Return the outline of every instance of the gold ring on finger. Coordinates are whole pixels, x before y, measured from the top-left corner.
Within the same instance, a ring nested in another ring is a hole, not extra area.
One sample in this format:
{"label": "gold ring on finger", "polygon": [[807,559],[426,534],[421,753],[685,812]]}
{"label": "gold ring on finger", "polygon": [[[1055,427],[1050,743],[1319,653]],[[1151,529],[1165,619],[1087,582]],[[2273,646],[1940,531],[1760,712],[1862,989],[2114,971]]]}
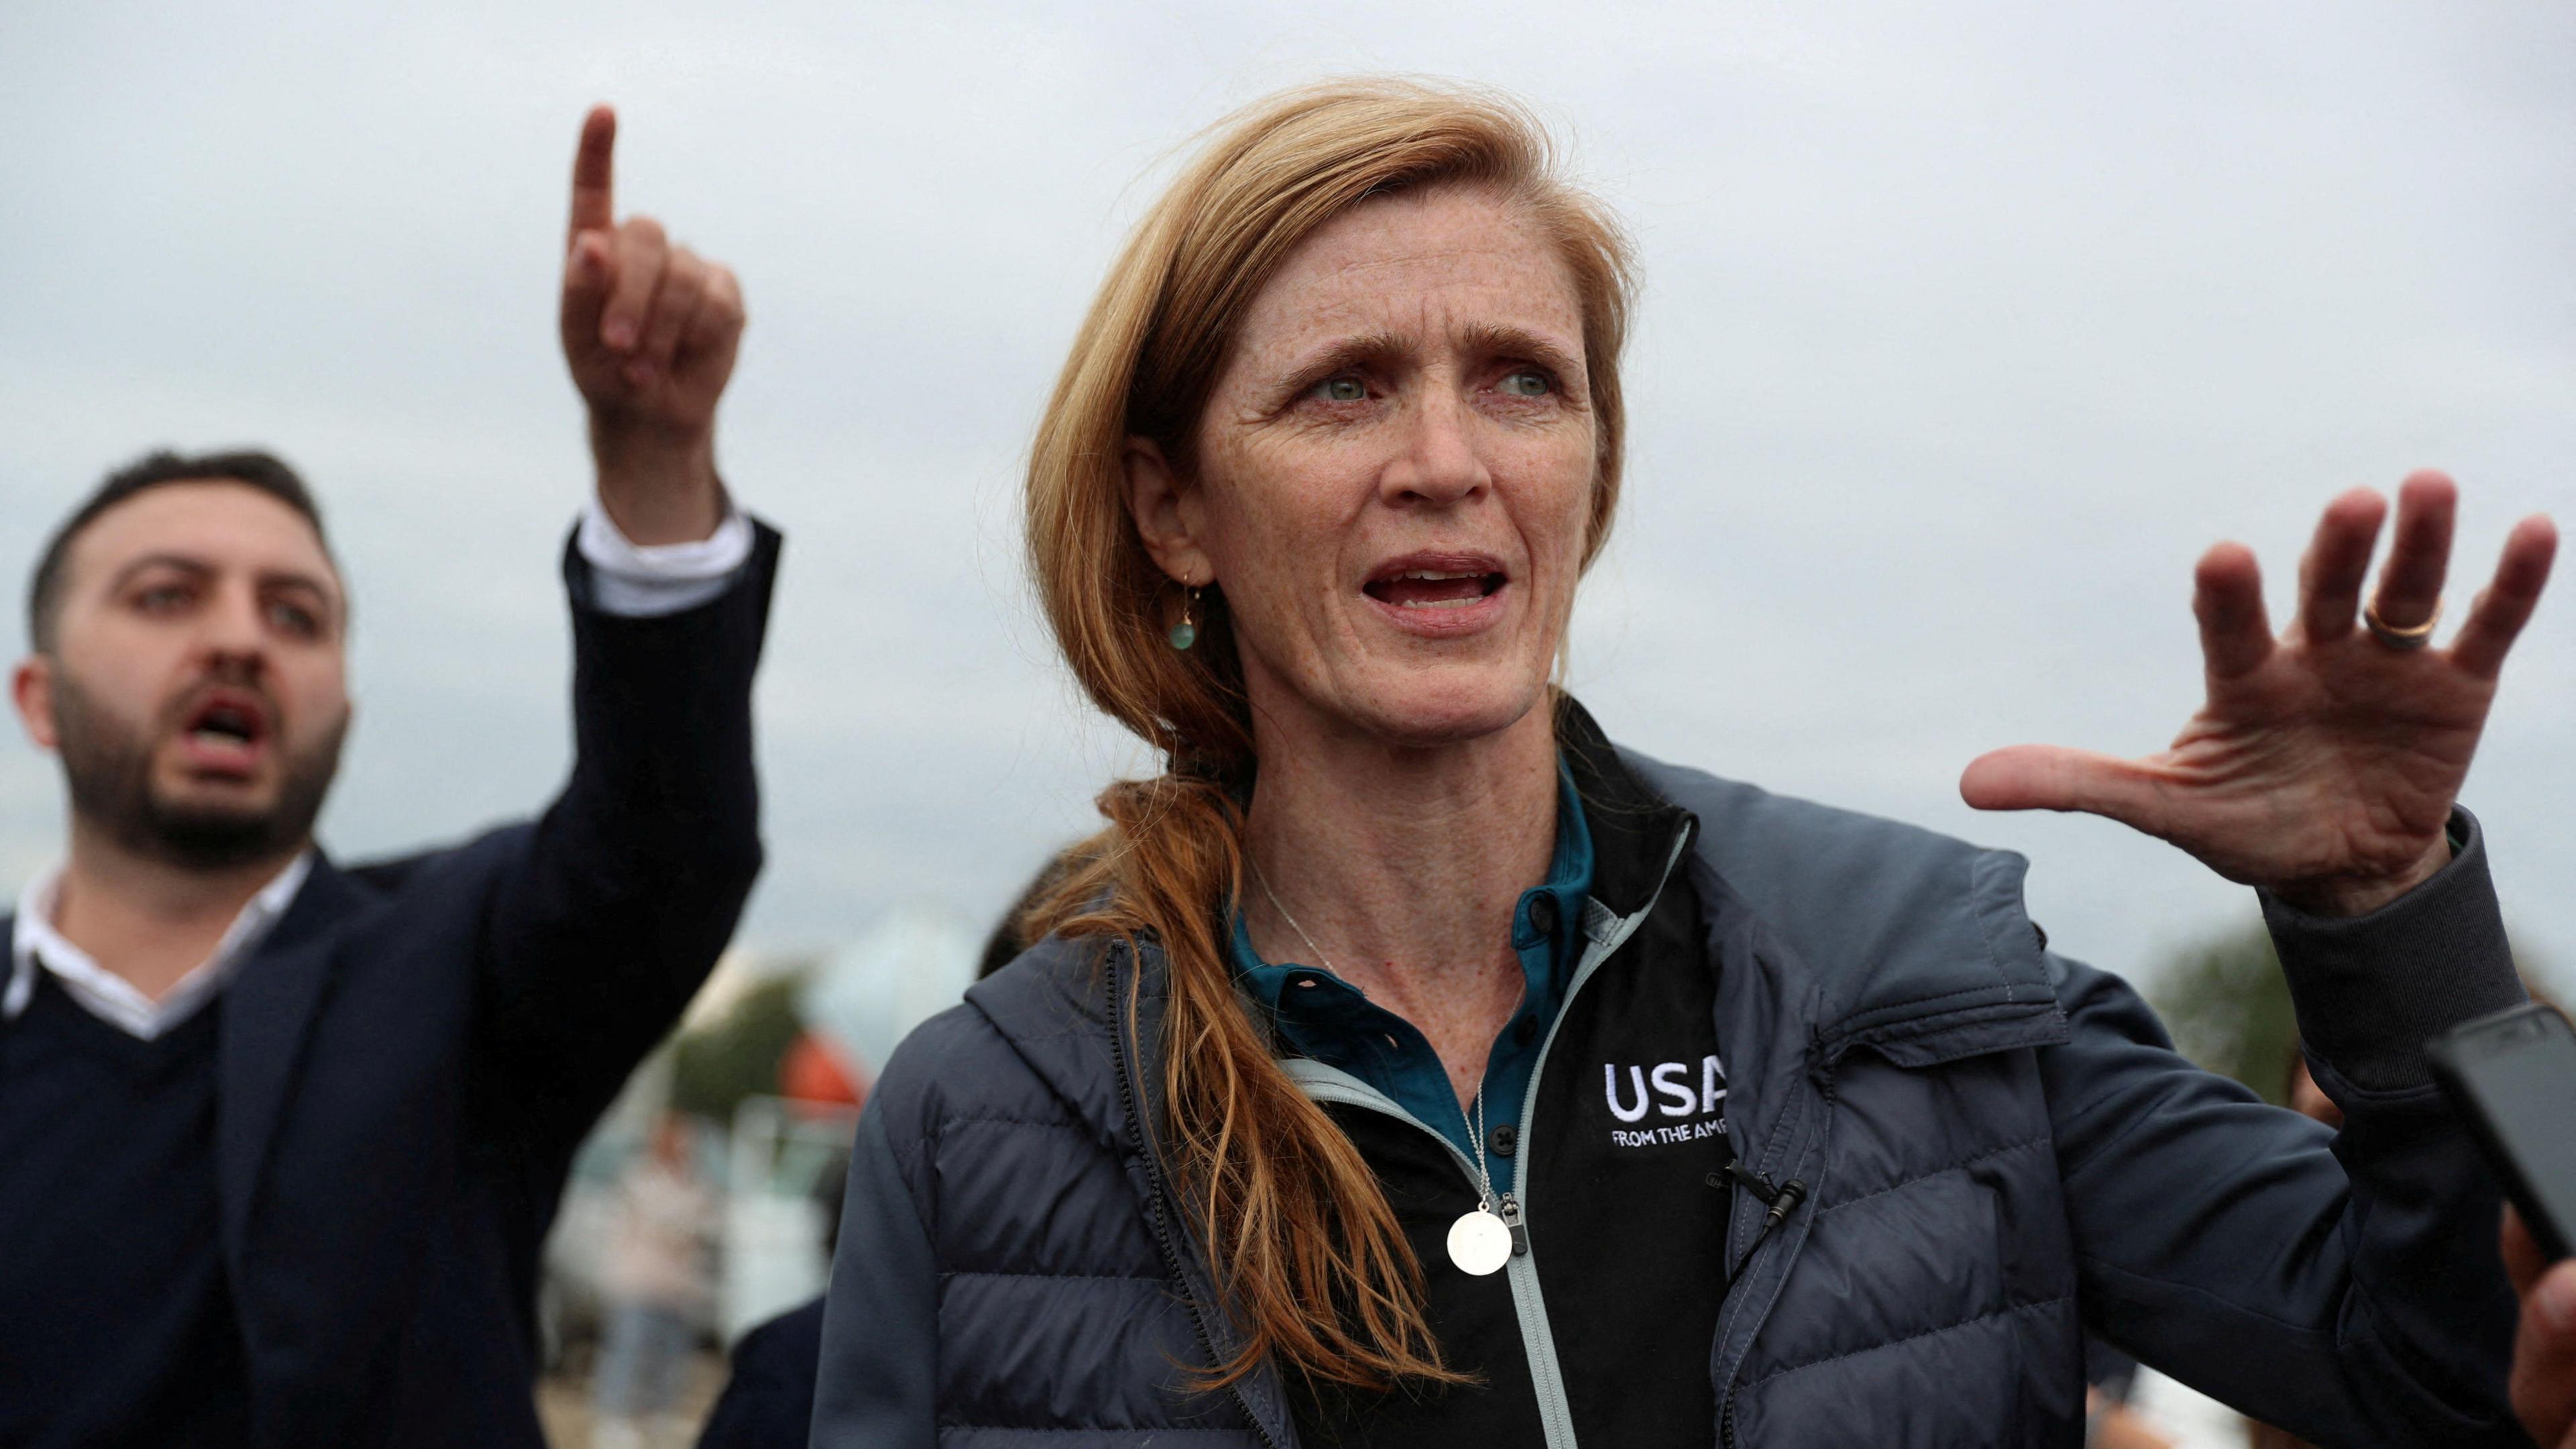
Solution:
{"label": "gold ring on finger", "polygon": [[2383,646],[2403,653],[2423,649],[2429,642],[2443,612],[2442,602],[2438,597],[2431,613],[2421,624],[2402,628],[2388,624],[2380,616],[2375,598],[2366,605],[2363,612],[2364,621],[2371,635]]}

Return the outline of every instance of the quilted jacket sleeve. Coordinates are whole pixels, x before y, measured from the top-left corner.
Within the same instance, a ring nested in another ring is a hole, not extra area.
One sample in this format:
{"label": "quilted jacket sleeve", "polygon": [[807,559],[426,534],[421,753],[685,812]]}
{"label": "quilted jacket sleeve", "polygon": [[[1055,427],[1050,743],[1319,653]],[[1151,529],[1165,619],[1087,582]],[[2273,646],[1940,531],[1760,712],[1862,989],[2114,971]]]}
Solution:
{"label": "quilted jacket sleeve", "polygon": [[935,1375],[938,1337],[935,1270],[931,1242],[889,1135],[886,1095],[879,1092],[862,1113],[856,1136],[838,1243],[827,1296],[811,1444],[814,1449],[929,1449],[935,1442]]}
{"label": "quilted jacket sleeve", "polygon": [[2265,902],[2319,1083],[2348,1114],[2339,1134],[2184,1061],[2144,1002],[2118,977],[2052,957],[2071,1040],[2041,1053],[2088,1326],[2142,1361],[2316,1443],[2359,1446],[2523,1444],[2504,1395],[2515,1309],[2497,1257],[2500,1195],[2424,1071],[2421,1044],[2452,1024],[2522,1000],[2474,821],[2460,814],[2461,849],[2445,872],[2374,915],[2346,922],[2312,919]]}

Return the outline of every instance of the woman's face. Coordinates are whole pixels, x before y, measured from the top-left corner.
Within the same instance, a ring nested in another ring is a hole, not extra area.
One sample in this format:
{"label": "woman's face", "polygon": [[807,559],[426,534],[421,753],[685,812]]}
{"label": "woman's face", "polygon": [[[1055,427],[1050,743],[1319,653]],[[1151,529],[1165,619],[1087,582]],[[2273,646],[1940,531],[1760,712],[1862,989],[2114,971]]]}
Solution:
{"label": "woman's face", "polygon": [[1527,217],[1490,191],[1450,185],[1367,201],[1306,239],[1251,304],[1199,422],[1194,477],[1174,483],[1151,448],[1139,448],[1146,483],[1133,489],[1140,525],[1168,572],[1224,591],[1257,721],[1293,711],[1307,727],[1421,747],[1475,738],[1513,725],[1541,701],[1577,585],[1595,476],[1596,425],[1587,394],[1580,305],[1565,261]]}

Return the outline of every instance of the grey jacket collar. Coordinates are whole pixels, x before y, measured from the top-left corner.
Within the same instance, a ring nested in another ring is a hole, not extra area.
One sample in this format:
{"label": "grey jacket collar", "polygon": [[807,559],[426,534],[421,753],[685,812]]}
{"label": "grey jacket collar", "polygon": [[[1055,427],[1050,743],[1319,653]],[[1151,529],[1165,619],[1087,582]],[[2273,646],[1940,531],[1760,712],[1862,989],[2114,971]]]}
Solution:
{"label": "grey jacket collar", "polygon": [[[2027,860],[1884,819],[1824,807],[1621,750],[1620,759],[1649,791],[1696,814],[1700,825],[1685,870],[1701,896],[1722,968],[1720,1032],[1743,1087],[1753,1087],[1770,1074],[1825,1070],[1848,1049],[1867,1048],[1902,1066],[1924,1066],[1994,1051],[2062,1043],[2068,1034],[2038,933],[2021,904]],[[967,994],[1049,1085],[1110,1137],[1125,1131],[1112,1065],[1105,973],[1097,947],[1051,939],[1032,950],[1030,967],[987,978]],[[1148,941],[1125,987],[1137,993],[1136,1067],[1143,1082],[1158,1082],[1164,962]]]}

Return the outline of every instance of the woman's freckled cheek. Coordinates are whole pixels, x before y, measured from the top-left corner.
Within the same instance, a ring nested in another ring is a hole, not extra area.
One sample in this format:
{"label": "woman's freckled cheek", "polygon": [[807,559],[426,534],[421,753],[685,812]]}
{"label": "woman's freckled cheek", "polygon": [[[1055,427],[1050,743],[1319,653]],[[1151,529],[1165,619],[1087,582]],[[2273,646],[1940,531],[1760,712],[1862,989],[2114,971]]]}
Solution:
{"label": "woman's freckled cheek", "polygon": [[1308,440],[1266,433],[1227,439],[1218,456],[1215,475],[1223,489],[1221,512],[1244,563],[1263,573],[1262,563],[1292,558],[1310,568],[1329,564],[1310,557],[1319,546],[1329,550],[1334,535],[1349,525],[1353,489],[1335,477],[1351,471],[1344,461],[1321,456]]}

